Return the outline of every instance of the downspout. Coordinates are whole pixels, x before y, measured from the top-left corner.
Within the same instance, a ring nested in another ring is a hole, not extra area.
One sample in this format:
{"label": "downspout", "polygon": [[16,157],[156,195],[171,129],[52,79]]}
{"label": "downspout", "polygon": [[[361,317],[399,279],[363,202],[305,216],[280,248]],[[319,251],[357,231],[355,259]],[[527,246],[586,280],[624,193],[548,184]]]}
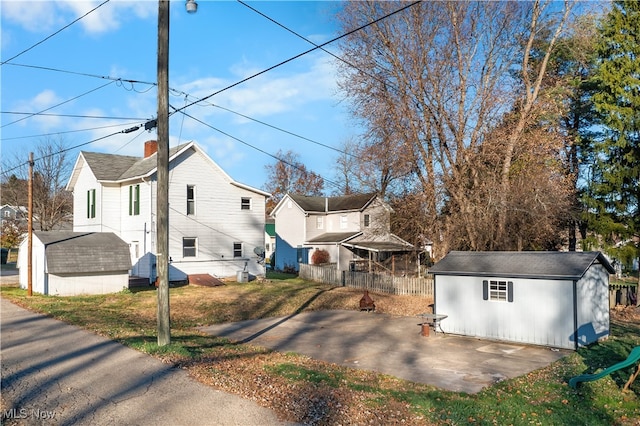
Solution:
{"label": "downspout", "polygon": [[574,340],[574,350],[578,350],[579,346],[578,341],[579,336],[578,335],[578,323],[577,300],[577,282],[575,279],[573,282],[573,316],[574,334],[573,332]]}

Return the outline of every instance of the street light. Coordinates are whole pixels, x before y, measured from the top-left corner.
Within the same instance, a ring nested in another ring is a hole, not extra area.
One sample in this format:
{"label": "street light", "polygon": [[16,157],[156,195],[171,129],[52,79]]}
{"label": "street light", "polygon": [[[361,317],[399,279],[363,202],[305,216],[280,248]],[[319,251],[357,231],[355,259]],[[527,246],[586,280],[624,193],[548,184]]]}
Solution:
{"label": "street light", "polygon": [[[157,120],[157,203],[157,236],[156,259],[158,289],[157,298],[157,320],[158,334],[157,341],[159,347],[170,344],[169,276],[169,237],[168,233],[169,203],[168,197],[169,191],[169,89],[168,85],[169,63],[169,0],[158,0],[158,37],[157,70],[158,105]],[[195,13],[197,9],[197,3],[193,0],[186,0],[186,8],[188,13]]]}
{"label": "street light", "polygon": [[196,1],[194,0],[186,0],[186,9],[188,13],[195,13],[197,12],[197,8],[198,6]]}

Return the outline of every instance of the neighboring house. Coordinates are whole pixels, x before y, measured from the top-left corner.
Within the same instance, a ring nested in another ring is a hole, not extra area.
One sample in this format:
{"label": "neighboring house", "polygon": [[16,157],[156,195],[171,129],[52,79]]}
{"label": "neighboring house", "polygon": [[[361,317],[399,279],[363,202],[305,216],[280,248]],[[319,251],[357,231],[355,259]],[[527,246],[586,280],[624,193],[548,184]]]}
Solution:
{"label": "neighboring house", "polygon": [[609,275],[615,271],[601,252],[451,252],[429,270],[434,276],[434,290],[435,294],[434,313],[448,315],[441,323],[444,332],[476,337],[561,348],[574,349],[593,343],[609,334]]}
{"label": "neighboring house", "polygon": [[14,220],[22,221],[26,223],[27,219],[27,211],[26,207],[20,206],[13,206],[7,204],[0,206],[0,219],[3,223],[8,220],[9,221],[16,221]]}
{"label": "neighboring house", "polygon": [[337,197],[306,196],[286,194],[274,209],[271,215],[275,220],[276,240],[275,258],[276,262],[275,268],[279,270],[298,269],[300,263],[308,264],[315,249],[324,249],[330,254],[330,262],[337,265],[338,270],[351,270],[357,262],[370,260],[381,262],[395,254],[415,251],[413,246],[390,232],[390,216],[392,209],[375,194],[365,194]]}
{"label": "neighboring house", "polygon": [[265,225],[265,260],[270,260],[272,256],[275,251],[276,240],[275,221],[271,218],[267,218]]}
{"label": "neighboring house", "polygon": [[[234,181],[195,143],[191,142],[169,149],[169,243],[170,281],[180,281],[190,274],[210,274],[216,276],[235,276],[239,270],[256,275],[264,275],[264,268],[256,251],[264,250],[265,202],[270,194]],[[148,278],[151,282],[156,280],[155,260],[157,236],[156,216],[157,204],[157,141],[149,141],[145,143],[144,157],[125,156],[81,151],[75,165],[67,189],[73,192],[74,206],[74,231],[113,232],[128,243],[133,264],[132,275]]]}
{"label": "neighboring house", "polygon": [[[131,265],[128,245],[113,233],[107,233],[58,231],[34,231],[32,238],[32,291],[46,295],[66,296],[86,294],[101,294],[117,292],[128,288],[129,272]],[[18,261],[20,287],[26,289],[28,285],[28,241],[26,237],[20,245]]]}

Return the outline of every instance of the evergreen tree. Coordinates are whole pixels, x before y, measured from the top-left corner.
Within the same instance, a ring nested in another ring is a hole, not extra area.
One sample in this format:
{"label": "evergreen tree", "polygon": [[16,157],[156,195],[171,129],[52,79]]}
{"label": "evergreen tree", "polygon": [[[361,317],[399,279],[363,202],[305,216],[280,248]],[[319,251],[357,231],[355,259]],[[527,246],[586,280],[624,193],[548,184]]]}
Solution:
{"label": "evergreen tree", "polygon": [[640,15],[640,2],[632,0],[614,1],[612,9],[601,24],[599,41],[597,49],[599,61],[595,79],[599,89],[592,98],[599,115],[604,135],[595,145],[596,157],[593,192],[590,201],[593,214],[591,226],[607,243],[621,251],[628,251],[631,247],[635,252],[635,258],[639,257],[638,239],[640,230],[639,198],[640,194]]}

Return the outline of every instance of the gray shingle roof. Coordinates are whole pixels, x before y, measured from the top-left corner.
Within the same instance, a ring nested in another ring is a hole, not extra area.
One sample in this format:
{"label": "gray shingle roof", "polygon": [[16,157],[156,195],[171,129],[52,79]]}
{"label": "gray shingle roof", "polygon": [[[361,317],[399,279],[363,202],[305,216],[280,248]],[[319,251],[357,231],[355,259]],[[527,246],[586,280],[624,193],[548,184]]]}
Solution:
{"label": "gray shingle roof", "polygon": [[105,272],[125,272],[132,268],[128,244],[113,233],[96,232],[48,231],[34,231],[34,235],[45,245],[48,272],[54,274],[75,274]]}
{"label": "gray shingle roof", "polygon": [[614,273],[614,269],[601,252],[471,252],[455,251],[448,254],[428,271],[435,275],[489,276],[498,277],[540,278],[570,279],[575,280],[580,279],[591,265],[597,263],[604,265],[610,273]]}
{"label": "gray shingle roof", "polygon": [[[157,167],[157,152],[146,158],[140,157],[128,156],[100,153],[82,151],[81,153],[89,166],[98,180],[103,181],[115,181],[134,178],[147,175]],[[188,144],[183,144],[169,149],[169,158],[174,155]]]}
{"label": "gray shingle roof", "polygon": [[326,212],[349,211],[354,211],[361,210],[369,204],[369,202],[377,195],[369,193],[370,194],[361,194],[336,197],[310,196],[299,195],[293,194],[289,194],[292,199],[306,212]]}

